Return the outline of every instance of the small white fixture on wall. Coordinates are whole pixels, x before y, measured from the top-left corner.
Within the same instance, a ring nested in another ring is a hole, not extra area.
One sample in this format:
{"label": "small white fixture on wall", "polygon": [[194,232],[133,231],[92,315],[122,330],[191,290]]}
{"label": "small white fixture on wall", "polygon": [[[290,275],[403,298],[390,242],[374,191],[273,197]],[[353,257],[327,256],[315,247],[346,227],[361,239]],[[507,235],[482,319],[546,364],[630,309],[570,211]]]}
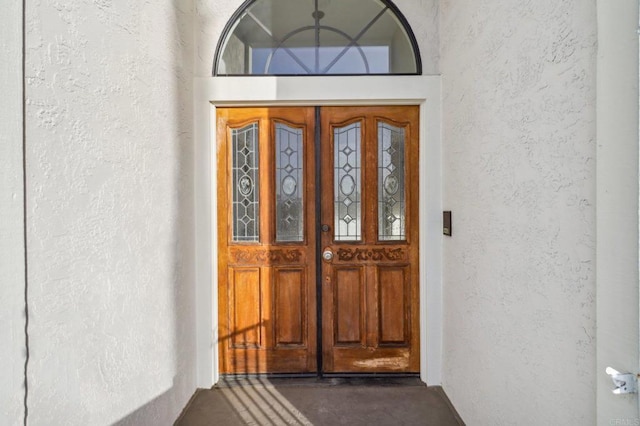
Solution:
{"label": "small white fixture on wall", "polygon": [[613,368],[608,366],[605,371],[611,378],[616,388],[611,391],[615,394],[628,394],[637,393],[637,383],[638,377],[636,374],[628,373],[621,373]]}

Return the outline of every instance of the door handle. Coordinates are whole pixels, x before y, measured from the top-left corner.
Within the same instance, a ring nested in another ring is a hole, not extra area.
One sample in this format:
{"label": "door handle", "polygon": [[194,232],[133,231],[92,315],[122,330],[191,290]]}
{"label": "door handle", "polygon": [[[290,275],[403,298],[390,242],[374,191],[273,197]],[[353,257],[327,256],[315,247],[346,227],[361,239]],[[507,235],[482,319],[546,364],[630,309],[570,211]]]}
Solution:
{"label": "door handle", "polygon": [[323,259],[328,262],[331,262],[333,258],[334,255],[331,249],[325,249],[323,253],[322,254]]}

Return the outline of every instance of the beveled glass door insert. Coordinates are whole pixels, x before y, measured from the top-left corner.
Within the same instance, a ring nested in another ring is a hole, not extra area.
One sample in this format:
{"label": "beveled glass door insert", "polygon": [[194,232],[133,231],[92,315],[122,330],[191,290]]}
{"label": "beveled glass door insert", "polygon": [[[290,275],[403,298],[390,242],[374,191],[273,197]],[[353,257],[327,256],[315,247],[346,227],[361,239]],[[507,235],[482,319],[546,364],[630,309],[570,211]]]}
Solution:
{"label": "beveled glass door insert", "polygon": [[397,127],[383,121],[377,122],[378,130],[378,236],[381,241],[404,240],[405,236],[406,211],[405,194],[405,139],[404,128]]}
{"label": "beveled glass door insert", "polygon": [[296,242],[303,241],[304,215],[304,200],[303,196],[304,184],[303,129],[291,127],[283,123],[275,123],[275,138],[276,202],[276,242]]}
{"label": "beveled glass door insert", "polygon": [[257,242],[259,238],[259,191],[255,191],[259,184],[258,123],[252,123],[244,127],[231,130],[232,148],[232,163],[233,223],[233,242]]}
{"label": "beveled glass door insert", "polygon": [[334,219],[335,239],[342,241],[357,241],[361,239],[361,225],[362,221],[361,206],[362,187],[361,182],[361,123],[357,122],[333,129],[333,138],[335,142],[334,157],[334,204],[335,212]]}

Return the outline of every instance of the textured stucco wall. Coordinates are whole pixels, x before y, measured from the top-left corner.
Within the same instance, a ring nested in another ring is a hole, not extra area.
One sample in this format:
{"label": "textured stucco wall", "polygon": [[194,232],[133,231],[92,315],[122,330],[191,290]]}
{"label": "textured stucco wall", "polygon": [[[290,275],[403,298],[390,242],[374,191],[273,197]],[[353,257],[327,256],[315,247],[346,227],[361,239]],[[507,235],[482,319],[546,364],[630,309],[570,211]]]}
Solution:
{"label": "textured stucco wall", "polygon": [[[243,4],[244,0],[196,0],[197,31],[196,38],[197,49],[195,71],[197,77],[207,77],[211,75],[216,46],[222,31],[234,12]],[[393,2],[406,18],[410,25],[418,42],[421,53],[423,66],[423,74],[437,74],[439,67],[438,10],[438,0],[395,0]]]}
{"label": "textured stucco wall", "polygon": [[23,410],[22,401],[24,396],[23,377],[23,369],[25,356],[24,345],[24,287],[23,200],[22,145],[22,1],[10,0],[3,3],[0,19],[0,49],[2,56],[0,63],[0,151],[0,425],[13,425],[22,423]]}
{"label": "textured stucco wall", "polygon": [[30,281],[31,341],[29,425],[171,424],[195,389],[195,344],[193,262],[192,82],[193,72],[193,4],[189,1],[148,1],[106,0],[67,2],[47,0],[27,3],[27,84],[28,256]]}
{"label": "textured stucco wall", "polygon": [[614,395],[611,391],[614,385],[604,370],[610,366],[622,372],[637,372],[639,359],[638,245],[638,0],[618,0],[614,2],[598,1],[597,136],[597,316],[597,425],[640,424],[638,408],[638,395]]}
{"label": "textured stucco wall", "polygon": [[444,331],[443,386],[464,420],[477,425],[548,424],[595,424],[595,140],[596,0],[540,1],[479,0],[441,0],[440,5],[441,72],[443,80],[443,134],[444,208],[454,211],[453,237],[445,239],[443,250]]}

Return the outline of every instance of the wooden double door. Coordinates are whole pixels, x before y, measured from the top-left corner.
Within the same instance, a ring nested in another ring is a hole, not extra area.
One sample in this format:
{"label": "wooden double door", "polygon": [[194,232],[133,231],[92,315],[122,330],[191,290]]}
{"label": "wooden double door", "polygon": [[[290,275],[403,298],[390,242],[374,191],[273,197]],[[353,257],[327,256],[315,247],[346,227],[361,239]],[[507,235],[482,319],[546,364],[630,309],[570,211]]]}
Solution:
{"label": "wooden double door", "polygon": [[418,106],[412,106],[363,107],[217,108],[218,230],[218,276],[220,372],[226,374],[271,373],[419,373],[418,166]]}

